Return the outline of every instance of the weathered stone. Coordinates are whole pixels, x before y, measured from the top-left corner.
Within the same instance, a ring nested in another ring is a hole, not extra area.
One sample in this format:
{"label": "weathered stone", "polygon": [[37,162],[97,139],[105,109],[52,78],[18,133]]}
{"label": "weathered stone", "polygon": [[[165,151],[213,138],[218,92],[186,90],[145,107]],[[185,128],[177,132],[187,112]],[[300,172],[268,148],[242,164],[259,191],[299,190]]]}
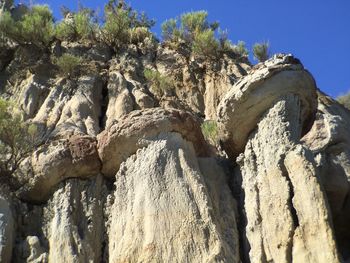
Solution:
{"label": "weathered stone", "polygon": [[83,263],[88,262],[101,262],[102,258],[102,250],[104,235],[104,218],[103,214],[104,196],[104,181],[101,175],[94,178],[96,179],[85,181],[77,179],[71,179],[62,184],[49,200],[48,204],[44,209],[44,217],[46,213],[49,219],[46,223],[47,233],[47,237],[50,249],[48,257],[50,262],[64,263],[69,262],[79,262]]}
{"label": "weathered stone", "polygon": [[250,245],[249,256],[251,262],[340,262],[337,249],[333,237],[333,231],[330,221],[331,213],[328,208],[327,201],[317,177],[319,176],[313,161],[313,156],[300,146],[295,146],[298,142],[301,135],[302,126],[300,122],[301,106],[301,101],[297,95],[292,94],[281,97],[267,113],[262,116],[257,128],[250,136],[244,152],[240,158],[240,165],[242,173],[244,194],[245,198],[244,205],[247,220],[246,233],[247,239]]}
{"label": "weathered stone", "polygon": [[99,155],[103,165],[102,170],[103,174],[110,177],[115,175],[119,168],[120,164],[130,156],[136,153],[137,149],[147,146],[147,139],[152,139],[162,132],[177,132],[183,135],[185,139],[193,143],[196,151],[198,155],[203,156],[207,155],[207,147],[198,122],[188,113],[176,110],[166,110],[159,108],[154,108],[141,111],[134,111],[119,120],[119,122],[112,126],[107,130],[98,135],[98,147]]}
{"label": "weathered stone", "polygon": [[15,227],[13,215],[10,198],[8,191],[1,189],[0,192],[0,261],[6,263],[10,263],[12,256],[12,250],[14,242],[15,232]]}
{"label": "weathered stone", "polygon": [[44,201],[54,186],[65,179],[74,177],[85,178],[98,174],[100,170],[101,166],[96,146],[96,141],[90,137],[80,137],[74,136],[67,140],[54,141],[47,145],[44,145],[34,152],[31,158],[32,176],[29,178],[27,183],[18,191],[18,195],[23,199],[35,201]]}
{"label": "weathered stone", "polygon": [[291,56],[287,56],[279,55],[254,69],[245,77],[244,77],[231,88],[220,103],[218,110],[218,120],[222,130],[225,135],[223,139],[225,150],[233,160],[243,150],[250,132],[254,129],[262,114],[272,106],[276,99],[283,95],[292,93],[298,95],[301,101],[302,108],[301,117],[302,123],[312,120],[315,113],[317,104],[316,87],[315,82],[311,75],[304,69],[300,62]]}
{"label": "weathered stone", "polygon": [[234,202],[231,196],[222,171],[213,159],[201,159],[199,163],[191,143],[184,141],[179,134],[169,133],[161,133],[151,141],[147,147],[138,150],[136,154],[129,157],[121,166],[116,176],[114,203],[111,210],[111,224],[109,232],[109,262],[240,262],[238,248],[238,236],[236,227]]}

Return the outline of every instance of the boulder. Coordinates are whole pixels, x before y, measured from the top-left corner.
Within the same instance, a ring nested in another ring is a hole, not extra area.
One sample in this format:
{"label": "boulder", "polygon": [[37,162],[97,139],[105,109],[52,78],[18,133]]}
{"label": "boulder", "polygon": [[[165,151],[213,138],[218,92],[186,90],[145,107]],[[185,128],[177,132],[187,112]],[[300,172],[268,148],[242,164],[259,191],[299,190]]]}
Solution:
{"label": "boulder", "polygon": [[186,140],[192,142],[196,151],[199,156],[203,156],[207,155],[208,150],[198,122],[197,122],[193,116],[186,112],[173,109],[166,110],[159,108],[154,108],[138,111],[134,111],[120,119],[117,123],[113,125],[108,129],[98,135],[98,149],[100,158],[102,162],[102,173],[106,176],[111,177],[115,175],[119,169],[121,163],[134,153],[140,148],[147,146],[147,140],[152,139],[162,132],[177,132],[183,135]]}

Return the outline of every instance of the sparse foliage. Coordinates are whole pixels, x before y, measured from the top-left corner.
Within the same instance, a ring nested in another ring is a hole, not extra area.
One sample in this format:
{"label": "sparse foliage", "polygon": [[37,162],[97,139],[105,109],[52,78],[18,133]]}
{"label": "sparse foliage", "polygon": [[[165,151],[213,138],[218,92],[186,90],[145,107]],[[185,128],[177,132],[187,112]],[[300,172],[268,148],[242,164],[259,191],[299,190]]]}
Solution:
{"label": "sparse foliage", "polygon": [[350,92],[342,96],[337,97],[337,101],[340,103],[344,105],[344,107],[345,107],[350,110]]}
{"label": "sparse foliage", "polygon": [[63,54],[61,57],[57,58],[54,59],[54,65],[55,63],[58,67],[61,74],[66,77],[74,76],[77,72],[80,65],[83,61],[84,60],[80,57],[69,54],[65,53],[67,54]]}
{"label": "sparse foliage", "polygon": [[261,42],[263,43],[258,43],[254,44],[253,49],[253,54],[256,59],[260,62],[264,62],[265,61],[269,58],[270,54],[269,49],[269,42]]}
{"label": "sparse foliage", "polygon": [[5,100],[0,98],[0,175],[2,176],[6,175],[8,176],[12,174],[18,167],[20,163],[27,154],[33,150],[35,139],[35,135],[37,131],[35,126],[26,124],[23,120],[22,115],[14,106],[14,104]]}
{"label": "sparse foliage", "polygon": [[162,75],[161,73],[155,70],[147,69],[144,70],[144,75],[149,84],[151,88],[157,95],[162,96],[166,93],[165,92],[173,88],[173,81],[170,77]]}
{"label": "sparse foliage", "polygon": [[180,32],[177,27],[177,19],[169,19],[162,23],[161,27],[163,40],[168,41],[177,41],[174,39],[180,37]]}
{"label": "sparse foliage", "polygon": [[239,42],[235,45],[233,47],[234,52],[242,57],[247,57],[248,55],[248,49],[247,49],[244,41],[237,41]]}
{"label": "sparse foliage", "polygon": [[205,138],[211,143],[215,145],[217,143],[218,137],[218,129],[216,121],[210,120],[206,120],[208,121],[204,121],[201,126],[202,132]]}

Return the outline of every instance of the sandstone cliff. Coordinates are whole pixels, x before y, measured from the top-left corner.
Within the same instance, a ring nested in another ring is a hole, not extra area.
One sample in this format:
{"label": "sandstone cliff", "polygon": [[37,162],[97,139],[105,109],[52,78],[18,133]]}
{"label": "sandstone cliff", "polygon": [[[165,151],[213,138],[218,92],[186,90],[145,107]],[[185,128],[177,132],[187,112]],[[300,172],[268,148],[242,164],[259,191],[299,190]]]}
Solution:
{"label": "sandstone cliff", "polygon": [[[317,89],[314,79],[298,60],[290,55],[278,55],[253,67],[246,61],[226,56],[215,62],[197,61],[167,47],[146,41],[143,45],[132,45],[116,54],[108,46],[65,43],[53,47],[54,52],[81,54],[97,66],[95,70],[70,78],[58,77],[39,51],[30,47],[15,48],[1,51],[0,76],[1,97],[13,99],[24,112],[26,121],[37,126],[36,149],[25,158],[9,180],[1,180],[0,195],[0,262],[255,262],[350,262],[350,186],[350,112]],[[142,73],[145,68],[156,69],[162,74],[173,76],[175,84],[171,91],[160,96],[150,88]],[[220,135],[218,145],[210,145],[204,138],[200,126],[204,119],[216,120]]]}

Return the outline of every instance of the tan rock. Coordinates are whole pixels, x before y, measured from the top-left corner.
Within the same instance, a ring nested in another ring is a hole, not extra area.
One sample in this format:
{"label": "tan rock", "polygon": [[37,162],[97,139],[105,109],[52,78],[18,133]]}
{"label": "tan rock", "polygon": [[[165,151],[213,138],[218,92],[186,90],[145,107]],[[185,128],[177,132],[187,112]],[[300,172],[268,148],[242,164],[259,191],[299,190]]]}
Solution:
{"label": "tan rock", "polygon": [[311,75],[305,70],[298,60],[289,55],[278,55],[263,64],[260,64],[234,85],[225,96],[220,103],[218,110],[218,119],[221,129],[226,136],[223,138],[225,150],[231,158],[235,158],[243,150],[250,132],[254,129],[262,114],[271,107],[276,99],[285,94],[297,94],[301,100],[302,108],[301,119],[303,123],[308,120],[312,119],[315,113],[317,103],[315,82]]}
{"label": "tan rock", "polygon": [[48,202],[44,209],[44,217],[48,218],[48,221],[44,222],[44,227],[49,246],[49,262],[66,263],[85,263],[102,262],[102,247],[104,235],[104,220],[103,211],[104,199],[103,195],[104,189],[104,181],[101,175],[94,178],[95,179],[85,181],[77,179],[70,179],[60,185]]}
{"label": "tan rock", "polygon": [[41,133],[44,138],[64,138],[74,134],[96,136],[99,131],[99,118],[101,113],[102,85],[102,80],[95,76],[86,77],[81,77],[77,83],[67,80],[61,79],[56,82],[35,116],[32,121],[37,124]]}
{"label": "tan rock", "polygon": [[194,145],[196,152],[200,155],[205,156],[207,152],[206,144],[198,123],[191,115],[185,112],[172,109],[166,110],[159,108],[153,108],[140,111],[134,111],[124,117],[117,123],[103,132],[98,136],[98,147],[99,155],[103,165],[102,172],[105,175],[110,177],[115,175],[119,168],[120,164],[130,156],[136,153],[137,149],[147,146],[147,139],[155,138],[160,132],[177,132],[182,134],[185,139],[191,141]]}
{"label": "tan rock", "polygon": [[118,120],[123,116],[131,112],[134,108],[134,102],[127,87],[127,83],[125,79],[121,73],[117,72],[111,72],[109,77],[108,88],[108,97],[109,101],[106,113],[106,127],[112,126],[112,123]]}
{"label": "tan rock", "polygon": [[33,176],[28,181],[18,192],[20,197],[27,200],[38,201],[44,201],[54,186],[65,179],[73,177],[86,178],[90,176],[98,174],[101,166],[96,147],[96,141],[90,137],[78,137],[74,136],[67,140],[54,141],[47,145],[44,145],[34,152],[31,159],[31,164]]}
{"label": "tan rock", "polygon": [[282,97],[262,116],[257,128],[250,136],[244,152],[240,157],[239,161],[243,179],[244,198],[244,206],[247,220],[246,235],[250,245],[249,256],[251,262],[340,262],[335,242],[330,218],[331,214],[327,204],[327,200],[317,179],[318,173],[314,164],[312,155],[300,146],[295,146],[299,140],[302,128],[300,121],[301,107],[301,101],[297,95],[292,94]]}
{"label": "tan rock", "polygon": [[109,262],[240,262],[238,248],[238,238],[236,226],[234,202],[227,187],[222,171],[213,159],[201,159],[199,163],[191,143],[184,141],[179,134],[171,133],[160,133],[147,147],[138,150],[136,154],[131,156],[124,162],[116,175],[114,202],[111,211],[111,224],[109,232]]}
{"label": "tan rock", "polygon": [[317,167],[320,172],[320,179],[328,199],[332,214],[336,237],[340,252],[343,256],[344,260],[350,259],[349,249],[350,239],[350,228],[348,223],[350,219],[350,202],[348,197],[350,193],[350,129],[350,112],[331,98],[320,92],[318,94],[318,112],[314,123],[310,130],[302,139],[305,146],[312,150],[315,157]]}

